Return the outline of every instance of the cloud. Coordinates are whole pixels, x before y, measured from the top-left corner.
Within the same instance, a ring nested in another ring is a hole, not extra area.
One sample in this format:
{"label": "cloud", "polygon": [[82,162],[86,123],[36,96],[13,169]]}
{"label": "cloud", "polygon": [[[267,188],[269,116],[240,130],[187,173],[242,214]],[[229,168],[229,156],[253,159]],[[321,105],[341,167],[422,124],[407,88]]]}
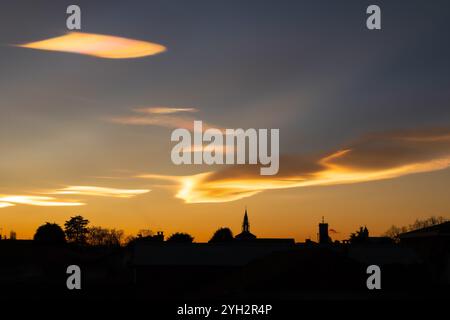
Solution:
{"label": "cloud", "polygon": [[[114,117],[108,118],[107,120],[113,123],[126,125],[151,126],[156,126],[174,129],[181,128],[193,131],[193,124],[196,118],[184,114],[188,113],[192,113],[200,111],[195,108],[184,108],[162,107],[150,107],[148,108],[138,108],[132,110],[135,115]],[[209,128],[220,128],[207,123],[203,122],[203,129],[205,130]],[[175,115],[181,113],[181,115]]]}
{"label": "cloud", "polygon": [[198,112],[198,109],[194,108],[182,108],[162,107],[150,107],[146,108],[141,108],[133,109],[134,112],[149,114],[169,114],[185,112]]}
{"label": "cloud", "polygon": [[127,125],[136,125],[145,126],[147,125],[152,126],[156,126],[168,128],[184,128],[189,130],[193,130],[193,119],[189,118],[187,119],[182,117],[162,116],[157,117],[137,116],[127,116],[125,117],[118,117],[110,118],[110,122]]}
{"label": "cloud", "polygon": [[[207,172],[189,176],[167,177],[167,180],[174,182],[179,186],[176,196],[187,203],[220,202],[233,201],[254,195],[267,190],[314,186],[334,185],[365,182],[394,178],[415,173],[426,172],[444,169],[450,167],[450,129],[446,128],[436,129],[410,130],[368,135],[342,148],[331,152],[321,157],[307,156],[281,156],[280,161],[280,169],[278,174],[274,176],[260,176],[257,166],[247,165],[228,166],[222,170],[214,172]],[[140,178],[159,179],[165,179],[160,175],[141,175]]]}
{"label": "cloud", "polygon": [[48,193],[48,194],[63,195],[80,195],[97,196],[106,197],[125,198],[129,198],[150,192],[152,190],[144,189],[120,189],[103,187],[89,186],[70,186],[54,191]]}
{"label": "cloud", "polygon": [[[144,189],[121,189],[101,187],[91,186],[69,186],[64,188],[47,192],[43,192],[43,194],[50,195],[75,195],[94,196],[120,198],[131,198],[135,196],[150,192],[150,190]],[[81,206],[86,204],[86,203],[73,200],[61,200],[54,197],[37,195],[0,195],[0,208],[5,208],[13,206],[17,204],[40,206]]]}
{"label": "cloud", "polygon": [[[61,201],[53,197],[41,196],[19,195],[6,195],[4,196],[0,196],[0,208],[3,208],[15,205],[16,204],[21,204],[37,206],[81,206],[85,203],[70,201]],[[5,203],[6,205],[1,206]]]}
{"label": "cloud", "polygon": [[74,32],[70,32],[64,35],[39,41],[17,45],[20,47],[41,50],[75,53],[103,58],[115,59],[138,58],[157,54],[166,51],[166,47],[162,45],[149,42],[108,35]]}
{"label": "cloud", "polygon": [[5,202],[0,202],[0,208],[4,208],[8,207],[15,206],[14,204]]}

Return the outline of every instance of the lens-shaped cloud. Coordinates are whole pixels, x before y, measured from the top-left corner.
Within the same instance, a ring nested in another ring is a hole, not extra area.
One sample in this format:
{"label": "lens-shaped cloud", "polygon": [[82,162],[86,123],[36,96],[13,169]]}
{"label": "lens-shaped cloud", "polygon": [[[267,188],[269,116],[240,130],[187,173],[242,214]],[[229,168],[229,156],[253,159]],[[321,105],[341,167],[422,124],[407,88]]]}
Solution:
{"label": "lens-shaped cloud", "polygon": [[96,34],[76,32],[71,32],[64,35],[39,41],[17,45],[20,47],[41,50],[75,53],[103,58],[116,59],[136,58],[154,55],[163,52],[167,50],[165,46],[145,41],[130,39],[116,36]]}
{"label": "lens-shaped cloud", "polygon": [[68,186],[68,187],[51,192],[48,194],[67,195],[79,195],[98,196],[105,197],[126,198],[130,198],[138,195],[143,194],[150,192],[150,190],[146,189],[120,189],[103,187],[89,186]]}
{"label": "lens-shaped cloud", "polygon": [[250,165],[231,166],[219,171],[179,177],[155,175],[140,175],[141,178],[156,179],[163,179],[177,183],[179,187],[176,196],[188,203],[217,202],[224,202],[236,200],[251,196],[266,190],[300,187],[332,185],[365,182],[393,178],[416,173],[432,171],[444,169],[450,167],[450,128],[437,129],[401,131],[366,136],[347,146],[322,157],[284,156],[280,157],[280,169],[278,174],[274,176],[259,176],[259,166]]}

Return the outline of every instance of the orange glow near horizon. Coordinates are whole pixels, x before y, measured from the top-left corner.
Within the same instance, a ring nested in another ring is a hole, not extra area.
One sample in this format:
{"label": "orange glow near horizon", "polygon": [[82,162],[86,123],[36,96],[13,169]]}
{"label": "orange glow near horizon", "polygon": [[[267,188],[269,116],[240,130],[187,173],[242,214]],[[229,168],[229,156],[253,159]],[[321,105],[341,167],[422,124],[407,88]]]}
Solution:
{"label": "orange glow near horizon", "polygon": [[[261,237],[292,237],[301,241],[314,235],[320,217],[324,215],[339,233],[333,234],[333,239],[345,239],[362,224],[368,225],[372,234],[381,234],[393,224],[401,226],[432,215],[445,215],[450,208],[445,192],[450,174],[450,170],[443,171],[444,179],[436,175],[413,175],[418,173],[442,170],[450,167],[450,136],[444,130],[419,132],[383,133],[363,138],[345,147],[320,156],[308,155],[281,156],[279,174],[275,176],[260,176],[254,166],[214,166],[205,172],[184,174],[183,168],[177,169],[178,175],[145,174],[123,168],[116,180],[102,180],[101,186],[84,184],[79,181],[97,179],[94,174],[87,178],[84,167],[73,173],[73,180],[81,183],[76,185],[64,185],[58,189],[35,189],[34,195],[20,195],[29,193],[17,187],[7,195],[0,195],[0,205],[3,225],[20,233],[21,237],[31,238],[37,227],[50,219],[62,225],[71,216],[80,214],[90,220],[92,225],[121,229],[132,236],[142,229],[161,230],[168,235],[175,232],[187,232],[195,236],[196,241],[207,241],[214,231],[223,226],[229,226],[235,233],[239,232],[243,209],[246,204],[251,208],[250,215],[255,234]],[[426,187],[429,183],[427,176],[438,184],[433,190]],[[105,181],[122,184],[121,188],[105,185]],[[400,186],[393,193],[383,186]],[[126,164],[128,157],[123,157],[119,165]],[[278,220],[273,225],[274,213]],[[389,182],[362,183],[389,180]],[[320,185],[324,188],[307,188]],[[411,178],[394,179],[402,176]],[[73,196],[80,199],[66,199]]]}
{"label": "orange glow near horizon", "polygon": [[101,58],[116,59],[138,58],[158,54],[167,50],[165,46],[149,42],[108,35],[75,32],[71,32],[64,35],[39,41],[18,45],[20,47],[41,50],[64,52],[74,53],[92,56]]}

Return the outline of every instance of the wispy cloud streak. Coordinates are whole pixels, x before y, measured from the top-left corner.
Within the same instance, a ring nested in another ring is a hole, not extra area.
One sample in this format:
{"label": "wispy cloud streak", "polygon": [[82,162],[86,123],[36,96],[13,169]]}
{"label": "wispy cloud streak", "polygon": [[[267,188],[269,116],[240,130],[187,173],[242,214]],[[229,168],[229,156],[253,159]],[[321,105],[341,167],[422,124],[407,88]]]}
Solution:
{"label": "wispy cloud streak", "polygon": [[8,207],[15,206],[14,204],[5,202],[0,202],[0,208],[6,208]]}
{"label": "wispy cloud streak", "polygon": [[[232,201],[255,195],[263,191],[288,188],[356,183],[394,178],[410,174],[440,170],[450,167],[450,128],[401,131],[380,134],[368,135],[345,147],[332,152],[322,157],[288,156],[282,156],[280,160],[280,172],[275,176],[260,176],[256,167],[249,165],[231,166],[219,171],[179,177],[168,176],[166,180],[174,182],[179,186],[176,196],[187,203],[220,202]],[[146,175],[141,175],[140,178],[157,179],[164,179],[164,176]]]}
{"label": "wispy cloud streak", "polygon": [[148,114],[165,114],[184,113],[188,112],[186,113],[198,112],[198,109],[194,108],[184,108],[164,107],[149,107],[147,108],[139,108],[133,109],[134,112]]}
{"label": "wispy cloud streak", "polygon": [[144,189],[121,189],[104,187],[90,186],[70,186],[60,189],[43,192],[35,192],[41,195],[0,195],[0,208],[6,208],[18,205],[45,206],[51,207],[68,206],[81,206],[87,204],[78,200],[68,199],[59,199],[52,196],[46,196],[48,195],[63,196],[68,195],[91,196],[101,197],[122,198],[130,198],[150,192],[152,190]]}
{"label": "wispy cloud streak", "polygon": [[[195,108],[156,107],[151,107],[147,108],[137,108],[132,110],[134,115],[111,117],[107,119],[110,122],[125,125],[152,126],[158,126],[173,129],[182,128],[193,131],[193,125],[195,118],[186,114],[198,112],[199,110]],[[203,129],[214,128],[212,127],[219,128],[219,127],[203,122]]]}
{"label": "wispy cloud streak", "polygon": [[[38,206],[81,206],[85,204],[81,202],[69,201],[62,201],[57,199],[53,197],[42,196],[26,195],[6,195],[4,196],[0,196],[0,207],[7,207],[12,206],[15,204],[20,204]],[[1,204],[5,203],[8,205],[2,206]]]}
{"label": "wispy cloud streak", "polygon": [[90,186],[70,186],[54,191],[48,193],[48,194],[63,195],[80,195],[95,196],[108,197],[125,198],[129,198],[150,192],[150,190],[146,189],[122,189],[102,187]]}

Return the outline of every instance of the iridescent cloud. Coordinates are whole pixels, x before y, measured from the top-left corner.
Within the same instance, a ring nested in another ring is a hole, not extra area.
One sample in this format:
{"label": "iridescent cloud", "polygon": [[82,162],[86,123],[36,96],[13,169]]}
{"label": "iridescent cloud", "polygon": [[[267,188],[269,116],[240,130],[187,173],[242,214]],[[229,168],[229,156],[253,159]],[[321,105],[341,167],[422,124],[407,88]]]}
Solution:
{"label": "iridescent cloud", "polygon": [[127,125],[152,126],[156,126],[168,128],[184,128],[189,130],[193,130],[193,119],[188,119],[180,117],[175,117],[171,116],[171,117],[166,116],[162,117],[133,116],[132,116],[127,116],[123,117],[118,117],[110,118],[110,122]]}
{"label": "iridescent cloud", "polygon": [[450,128],[436,129],[401,131],[366,136],[347,146],[322,157],[282,156],[280,160],[280,172],[275,176],[260,176],[257,167],[248,165],[232,166],[216,172],[209,172],[188,176],[139,175],[140,178],[157,179],[165,179],[178,185],[177,197],[188,203],[217,202],[224,202],[236,200],[251,196],[266,190],[300,187],[346,184],[393,178],[416,173],[433,171],[448,168],[450,164]]}
{"label": "iridescent cloud", "polygon": [[[183,108],[161,107],[151,107],[147,108],[138,108],[132,110],[135,115],[112,117],[107,119],[109,122],[126,125],[137,125],[141,126],[143,125],[156,126],[174,129],[178,128],[182,128],[193,131],[194,117],[187,115],[175,115],[179,113],[189,113],[198,112],[199,110],[195,108]],[[221,128],[210,124],[203,122],[203,129],[205,130],[209,128]]]}
{"label": "iridescent cloud", "polygon": [[198,109],[194,108],[183,108],[163,107],[149,107],[145,108],[137,108],[132,110],[139,113],[154,114],[170,114],[184,112],[198,112]]}
{"label": "iridescent cloud", "polygon": [[145,41],[137,40],[114,36],[88,33],[75,32],[71,32],[64,35],[39,41],[17,45],[20,47],[41,50],[75,53],[103,58],[115,59],[138,58],[157,54],[166,51],[166,46]]}

